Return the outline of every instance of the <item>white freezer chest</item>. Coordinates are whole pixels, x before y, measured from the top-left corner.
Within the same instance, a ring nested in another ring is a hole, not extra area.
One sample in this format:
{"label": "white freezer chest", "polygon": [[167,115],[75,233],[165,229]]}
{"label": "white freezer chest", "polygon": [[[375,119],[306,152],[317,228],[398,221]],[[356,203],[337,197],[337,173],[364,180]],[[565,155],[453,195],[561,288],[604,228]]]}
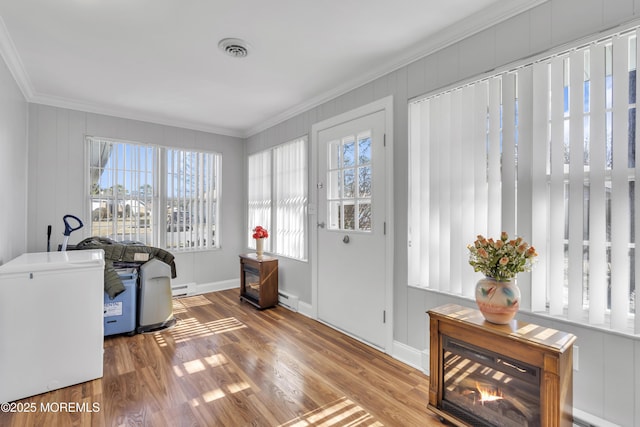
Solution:
{"label": "white freezer chest", "polygon": [[104,253],[101,249],[81,251],[32,253],[25,254],[0,266],[0,402],[9,402],[102,377],[103,373],[103,336]]}

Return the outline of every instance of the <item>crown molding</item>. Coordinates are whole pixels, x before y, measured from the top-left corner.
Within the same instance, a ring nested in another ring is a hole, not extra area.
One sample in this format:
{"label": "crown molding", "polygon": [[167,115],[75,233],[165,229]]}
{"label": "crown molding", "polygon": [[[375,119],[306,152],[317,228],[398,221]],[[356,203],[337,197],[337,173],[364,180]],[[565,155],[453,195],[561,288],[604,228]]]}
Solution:
{"label": "crown molding", "polygon": [[447,47],[516,15],[548,2],[549,0],[510,0],[498,2],[495,6],[484,10],[449,27],[408,52],[396,61],[384,64],[363,75],[349,81],[293,107],[255,126],[242,130],[237,130],[212,126],[202,123],[170,119],[159,115],[141,113],[136,111],[119,108],[112,108],[97,104],[80,102],[73,100],[39,94],[35,90],[27,73],[4,22],[0,16],[0,53],[27,102],[88,112],[184,128],[239,138],[248,138],[355,89]]}
{"label": "crown molding", "polygon": [[18,54],[12,39],[1,16],[0,17],[0,53],[9,70],[26,100],[29,101],[33,96],[33,86],[21,60]]}
{"label": "crown molding", "polygon": [[85,103],[65,98],[39,95],[35,95],[28,101],[32,103],[103,115],[169,126],[233,137],[244,139],[246,134],[241,131],[213,126],[203,123],[180,120],[168,118],[160,115],[151,114],[147,114],[119,107],[113,108],[91,103]]}
{"label": "crown molding", "polygon": [[469,37],[521,13],[525,12],[551,0],[512,0],[500,2],[497,6],[486,9],[451,26],[428,39],[418,47],[413,49],[394,62],[386,64],[373,70],[368,74],[361,76],[296,106],[247,130],[245,137],[247,138],[331,100],[359,87],[375,80]]}
{"label": "crown molding", "polygon": [[192,130],[239,138],[245,138],[245,132],[213,126],[207,124],[166,118],[159,115],[147,114],[121,108],[111,108],[100,104],[80,102],[76,100],[39,94],[34,88],[32,83],[3,20],[0,15],[0,55],[3,59],[27,102],[97,114],[147,122],[163,125],[184,128]]}

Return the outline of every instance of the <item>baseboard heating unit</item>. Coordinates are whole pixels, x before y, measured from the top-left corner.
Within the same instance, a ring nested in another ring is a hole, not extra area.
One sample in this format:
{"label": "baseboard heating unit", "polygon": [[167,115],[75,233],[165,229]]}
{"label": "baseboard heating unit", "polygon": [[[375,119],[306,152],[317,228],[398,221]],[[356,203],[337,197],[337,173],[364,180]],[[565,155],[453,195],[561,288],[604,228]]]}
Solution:
{"label": "baseboard heating unit", "polygon": [[197,284],[194,282],[190,282],[192,283],[178,284],[174,285],[173,283],[171,286],[172,297],[182,297],[196,295],[197,291],[196,292]]}
{"label": "baseboard heating unit", "polygon": [[279,305],[284,306],[284,307],[296,312],[298,311],[298,304],[299,300],[297,296],[294,296],[282,291],[278,291],[278,301]]}

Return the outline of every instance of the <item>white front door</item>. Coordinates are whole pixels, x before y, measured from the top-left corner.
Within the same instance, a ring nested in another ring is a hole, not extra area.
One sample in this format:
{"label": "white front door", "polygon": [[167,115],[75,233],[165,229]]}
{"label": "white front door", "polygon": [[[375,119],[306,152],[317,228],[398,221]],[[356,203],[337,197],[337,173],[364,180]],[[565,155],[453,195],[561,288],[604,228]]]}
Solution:
{"label": "white front door", "polygon": [[386,165],[384,139],[386,114],[383,110],[318,131],[318,248],[317,310],[319,319],[347,333],[382,349],[386,348],[387,329],[385,308],[386,298],[386,240],[385,236],[386,188]]}

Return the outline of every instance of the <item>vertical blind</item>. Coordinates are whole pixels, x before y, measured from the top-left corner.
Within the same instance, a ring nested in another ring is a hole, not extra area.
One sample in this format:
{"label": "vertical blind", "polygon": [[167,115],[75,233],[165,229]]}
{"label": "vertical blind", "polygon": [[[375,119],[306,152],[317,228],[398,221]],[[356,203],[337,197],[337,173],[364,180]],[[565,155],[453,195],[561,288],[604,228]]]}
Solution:
{"label": "vertical blind", "polygon": [[275,220],[276,253],[299,259],[306,259],[306,232],[307,180],[307,159],[306,142],[303,138],[277,147],[273,149],[274,163],[274,178],[276,213]]}
{"label": "vertical blind", "polygon": [[217,198],[218,190],[216,186],[216,178],[219,167],[216,154],[176,149],[166,149],[167,225],[166,248],[176,248],[189,247],[202,249],[214,247],[217,240],[215,222],[218,207]]}
{"label": "vertical blind", "polygon": [[101,138],[87,137],[89,181],[90,229],[91,236],[107,237],[117,241],[136,241],[151,245],[156,244],[153,209],[158,204],[154,197],[155,181],[154,171],[157,166],[157,159],[154,155],[154,148],[151,146],[125,143]]}
{"label": "vertical blind", "polygon": [[497,238],[502,230],[521,237],[536,247],[539,256],[532,272],[519,274],[517,280],[522,292],[521,308],[626,332],[640,332],[640,317],[635,317],[635,277],[639,260],[635,255],[636,206],[640,201],[635,196],[636,166],[636,64],[638,46],[635,29],[580,46],[535,62],[412,102],[410,108],[409,284],[472,297],[478,276],[468,264],[466,245],[473,242],[478,234]]}
{"label": "vertical blind", "polygon": [[248,247],[255,248],[252,230],[258,225],[267,228],[270,236],[265,242],[265,250],[281,255],[304,260],[307,256],[306,236],[307,220],[306,215],[307,197],[307,138],[301,138],[264,151],[250,155],[248,159]]}
{"label": "vertical blind", "polygon": [[[272,170],[271,151],[267,150],[256,154],[250,155],[248,159],[248,218],[247,243],[248,247],[255,249],[255,240],[252,238],[253,230],[256,226],[261,226],[267,229],[272,236],[273,234],[271,219],[272,185],[271,168]],[[271,243],[274,238],[268,238],[264,243],[264,250],[271,251]]]}
{"label": "vertical blind", "polygon": [[215,153],[193,151],[93,137],[87,137],[88,151],[89,194],[91,217],[91,235],[110,238],[117,241],[135,241],[171,249],[204,249],[218,247],[216,228],[218,213],[218,181],[221,156]]}

